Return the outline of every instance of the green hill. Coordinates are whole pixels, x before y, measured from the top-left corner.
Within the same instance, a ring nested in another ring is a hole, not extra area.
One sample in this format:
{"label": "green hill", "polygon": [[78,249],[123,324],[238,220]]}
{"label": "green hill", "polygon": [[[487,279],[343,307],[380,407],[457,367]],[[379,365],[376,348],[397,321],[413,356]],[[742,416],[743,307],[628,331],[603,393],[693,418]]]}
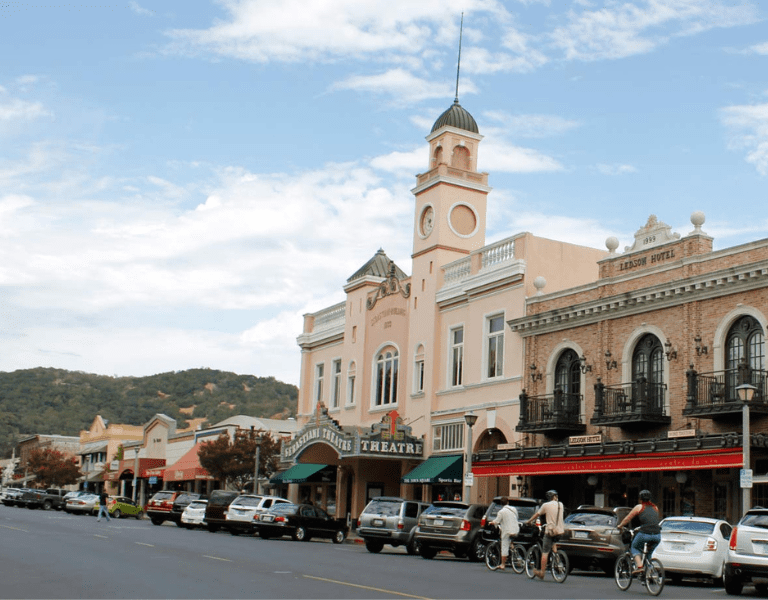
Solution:
{"label": "green hill", "polygon": [[269,418],[286,418],[296,415],[298,388],[269,377],[259,377],[209,369],[194,369],[142,377],[112,377],[48,368],[36,368],[11,372],[0,372],[0,457],[10,457],[12,448],[19,435],[38,434],[76,435],[89,427],[97,414],[113,423],[142,425],[158,412],[177,419],[179,429],[187,426],[187,418],[206,418],[204,426],[238,414]]}

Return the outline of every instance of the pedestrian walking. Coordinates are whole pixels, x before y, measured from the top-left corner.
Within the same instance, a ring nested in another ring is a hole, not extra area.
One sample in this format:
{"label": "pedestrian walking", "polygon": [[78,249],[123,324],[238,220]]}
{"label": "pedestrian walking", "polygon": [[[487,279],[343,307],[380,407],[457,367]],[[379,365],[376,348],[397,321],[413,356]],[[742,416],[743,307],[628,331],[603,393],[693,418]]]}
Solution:
{"label": "pedestrian walking", "polygon": [[108,505],[109,495],[104,491],[102,491],[99,497],[99,501],[100,505],[97,521],[98,522],[100,521],[103,513],[108,523],[111,519],[109,514]]}

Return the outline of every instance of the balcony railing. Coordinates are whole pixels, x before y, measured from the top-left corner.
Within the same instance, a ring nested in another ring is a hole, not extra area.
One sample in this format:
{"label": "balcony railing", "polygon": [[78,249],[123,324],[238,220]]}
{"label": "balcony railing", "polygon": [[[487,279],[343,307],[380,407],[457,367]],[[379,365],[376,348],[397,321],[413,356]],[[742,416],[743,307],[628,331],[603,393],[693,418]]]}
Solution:
{"label": "balcony railing", "polygon": [[520,394],[520,419],[516,430],[526,432],[580,432],[587,429],[581,417],[582,395],[565,393],[558,389],[553,394],[538,396],[529,396],[524,392]]}
{"label": "balcony railing", "polygon": [[344,324],[345,322],[345,316],[346,304],[343,302],[322,310],[314,314],[314,321],[313,332],[323,331]]}
{"label": "balcony railing", "polygon": [[612,386],[607,386],[598,378],[595,388],[595,412],[590,422],[597,425],[618,426],[646,423],[660,423],[667,424],[672,422],[665,410],[666,384],[648,382],[646,378],[641,378],[633,382]]}
{"label": "balcony railing", "polygon": [[686,372],[688,385],[687,402],[682,414],[706,418],[716,418],[737,415],[741,414],[743,403],[738,399],[736,389],[741,383],[748,383],[757,388],[750,404],[750,411],[754,411],[759,414],[768,414],[768,400],[765,395],[768,388],[768,372],[743,366],[739,368],[705,373],[698,373],[692,368]]}

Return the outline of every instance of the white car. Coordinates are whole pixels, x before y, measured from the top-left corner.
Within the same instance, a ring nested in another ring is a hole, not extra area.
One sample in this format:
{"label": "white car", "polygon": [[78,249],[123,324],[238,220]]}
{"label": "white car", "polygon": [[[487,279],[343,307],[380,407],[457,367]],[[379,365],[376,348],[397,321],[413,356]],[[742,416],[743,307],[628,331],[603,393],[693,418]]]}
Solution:
{"label": "white car", "polygon": [[724,566],[727,557],[729,540],[733,528],[726,521],[712,518],[689,516],[676,516],[664,518],[661,522],[661,542],[654,551],[653,557],[661,561],[666,573],[674,583],[679,583],[683,577],[708,577],[717,582],[722,582]]}
{"label": "white car", "polygon": [[255,529],[254,523],[258,518],[260,514],[265,512],[272,507],[278,504],[284,503],[289,504],[289,500],[279,497],[273,496],[251,495],[241,495],[236,498],[228,507],[225,513],[226,522],[225,526],[233,536],[242,533],[253,533]]}
{"label": "white car", "polygon": [[749,510],[734,528],[731,537],[725,567],[724,581],[725,591],[731,595],[740,595],[745,585],[752,583],[758,595],[768,596],[768,509],[755,507]]}
{"label": "white car", "polygon": [[180,518],[180,522],[183,527],[190,529],[197,527],[203,527],[205,524],[204,520],[205,516],[205,512],[207,504],[207,500],[203,499],[197,499],[189,503],[184,509]]}
{"label": "white car", "polygon": [[93,508],[95,504],[99,499],[99,496],[95,494],[86,494],[67,499],[64,510],[69,513],[80,513],[88,515],[93,514]]}

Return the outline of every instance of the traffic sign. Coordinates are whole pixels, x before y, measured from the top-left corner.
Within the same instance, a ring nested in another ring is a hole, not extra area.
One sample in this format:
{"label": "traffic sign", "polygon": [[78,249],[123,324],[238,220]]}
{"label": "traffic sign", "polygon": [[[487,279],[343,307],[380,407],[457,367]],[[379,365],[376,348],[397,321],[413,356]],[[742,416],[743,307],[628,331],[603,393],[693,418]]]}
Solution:
{"label": "traffic sign", "polygon": [[464,486],[467,487],[472,487],[474,482],[474,474],[470,472],[470,473],[466,474],[464,478]]}
{"label": "traffic sign", "polygon": [[753,473],[752,469],[740,469],[740,488],[753,488]]}

